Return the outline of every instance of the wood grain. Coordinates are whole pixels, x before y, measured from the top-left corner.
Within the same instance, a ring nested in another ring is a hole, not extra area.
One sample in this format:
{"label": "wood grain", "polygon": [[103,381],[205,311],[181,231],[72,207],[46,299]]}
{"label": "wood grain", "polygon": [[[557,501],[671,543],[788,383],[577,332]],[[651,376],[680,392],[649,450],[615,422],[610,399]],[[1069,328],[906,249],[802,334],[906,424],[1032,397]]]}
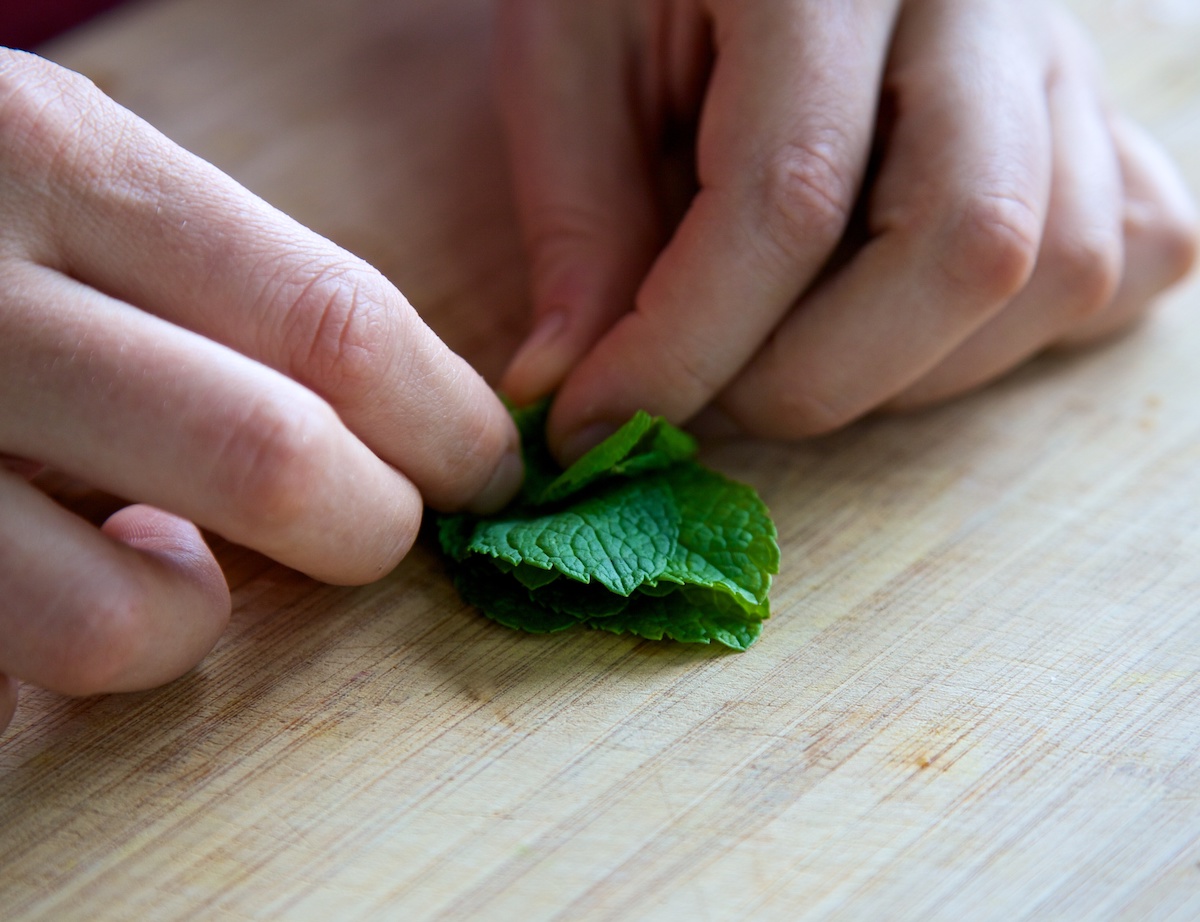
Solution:
{"label": "wood grain", "polygon": [[[868,423],[807,445],[731,444],[708,451],[710,463],[758,486],[779,521],[785,561],[764,639],[744,656],[587,633],[528,637],[495,626],[459,602],[427,545],[380,583],[356,590],[322,587],[235,546],[216,545],[235,595],[234,625],[194,674],[152,693],[73,701],[25,688],[16,722],[0,742],[0,915],[7,919],[389,919],[1200,918],[1200,402],[1200,289],[1193,281],[1135,336],[1079,357],[1047,359],[976,396],[930,414]],[[172,0],[135,6],[47,51],[295,216],[372,260],[394,278],[450,343],[494,376],[524,328],[524,277],[486,80],[487,2]],[[1076,2],[1110,65],[1115,96],[1164,140],[1200,189],[1200,13],[1193,2]]]}

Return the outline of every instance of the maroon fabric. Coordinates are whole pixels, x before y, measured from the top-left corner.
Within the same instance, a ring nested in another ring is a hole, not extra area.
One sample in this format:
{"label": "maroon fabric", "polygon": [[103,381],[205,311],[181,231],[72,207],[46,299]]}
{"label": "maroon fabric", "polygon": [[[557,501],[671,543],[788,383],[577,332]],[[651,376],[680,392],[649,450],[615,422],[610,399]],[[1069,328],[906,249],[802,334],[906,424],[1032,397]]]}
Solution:
{"label": "maroon fabric", "polygon": [[3,0],[0,4],[0,45],[28,50],[32,49],[37,45],[105,10],[118,5],[123,0]]}

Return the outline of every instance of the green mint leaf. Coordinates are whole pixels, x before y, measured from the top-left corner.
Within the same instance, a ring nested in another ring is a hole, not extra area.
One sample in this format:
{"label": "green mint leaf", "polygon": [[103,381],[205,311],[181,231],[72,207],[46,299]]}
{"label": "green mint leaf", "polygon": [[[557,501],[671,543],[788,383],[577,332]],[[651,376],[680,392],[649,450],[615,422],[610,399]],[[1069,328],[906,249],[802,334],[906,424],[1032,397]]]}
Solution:
{"label": "green mint leaf", "polygon": [[620,482],[563,508],[543,513],[535,509],[512,517],[500,516],[479,520],[467,545],[467,552],[489,556],[513,565],[522,564],[556,572],[585,584],[597,580],[606,590],[626,596],[643,583],[657,579],[667,567],[677,547],[680,524],[676,499],[664,474]]}
{"label": "green mint leaf", "polygon": [[562,472],[549,450],[544,437],[546,422],[549,412],[549,401],[545,400],[526,408],[509,407],[520,436],[525,472],[521,493],[516,501],[517,505],[531,505]]}
{"label": "green mint leaf", "polygon": [[651,640],[667,638],[686,643],[707,643],[715,641],[735,650],[744,651],[758,639],[762,629],[762,619],[747,619],[745,611],[720,593],[685,587],[656,600],[645,596],[617,615],[588,621],[588,627],[620,633],[628,632]]}
{"label": "green mint leaf", "polygon": [[765,608],[772,575],[778,571],[780,560],[776,531],[767,509],[753,489],[692,462],[672,469],[670,477],[679,512],[680,530],[674,554],[660,578],[684,584],[718,587],[728,592],[750,609]]}
{"label": "green mint leaf", "polygon": [[775,529],[766,508],[751,488],[730,480],[692,460],[696,450],[694,439],[660,419],[641,413],[564,472],[556,467],[543,439],[547,404],[531,408],[511,410],[521,435],[528,475],[520,497],[507,509],[491,517],[443,515],[438,524],[441,546],[455,564],[455,582],[463,598],[506,626],[542,633],[579,625],[649,638],[708,643],[714,641],[744,651],[758,636],[769,613],[768,589],[780,562]]}
{"label": "green mint leaf", "polygon": [[612,617],[626,610],[631,604],[631,597],[610,592],[597,583],[585,584],[569,579],[562,579],[553,584],[531,590],[530,595],[533,600],[544,607],[567,614],[581,622],[592,619]]}
{"label": "green mint leaf", "polygon": [[437,522],[439,541],[444,552],[456,561],[461,561],[467,558],[471,542],[477,523],[477,518],[466,514],[446,514],[438,517]]}
{"label": "green mint leaf", "polygon": [[685,433],[671,426],[664,419],[652,417],[643,411],[639,412],[615,433],[588,452],[550,483],[544,486],[534,502],[539,505],[555,502],[573,495],[599,481],[614,477],[628,476],[667,468],[676,462],[692,457],[697,449],[695,441]]}
{"label": "green mint leaf", "polygon": [[527,408],[510,408],[521,437],[526,473],[520,500],[523,505],[542,506],[568,498],[601,481],[663,469],[695,455],[698,446],[693,438],[665,421],[640,411],[615,433],[588,452],[565,471],[561,471],[545,443],[544,433],[549,407],[548,400]]}
{"label": "green mint leaf", "polygon": [[560,574],[555,569],[542,569],[525,562],[521,562],[510,571],[515,579],[528,589],[533,590],[539,589],[557,580]]}
{"label": "green mint leaf", "polygon": [[551,633],[578,626],[581,620],[568,614],[544,606],[532,599],[527,589],[491,564],[481,559],[469,559],[459,566],[454,574],[455,587],[466,602],[480,609],[490,618],[508,627],[533,633]]}

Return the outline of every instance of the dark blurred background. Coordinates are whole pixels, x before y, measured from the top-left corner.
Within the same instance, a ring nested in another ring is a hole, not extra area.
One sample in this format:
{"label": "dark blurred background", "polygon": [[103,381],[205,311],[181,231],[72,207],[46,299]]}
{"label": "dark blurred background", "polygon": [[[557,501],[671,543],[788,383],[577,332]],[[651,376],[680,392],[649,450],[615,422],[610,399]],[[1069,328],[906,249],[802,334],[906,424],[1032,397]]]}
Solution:
{"label": "dark blurred background", "polygon": [[60,33],[80,24],[98,14],[120,4],[124,0],[10,0],[0,3],[0,45],[32,51],[36,46]]}

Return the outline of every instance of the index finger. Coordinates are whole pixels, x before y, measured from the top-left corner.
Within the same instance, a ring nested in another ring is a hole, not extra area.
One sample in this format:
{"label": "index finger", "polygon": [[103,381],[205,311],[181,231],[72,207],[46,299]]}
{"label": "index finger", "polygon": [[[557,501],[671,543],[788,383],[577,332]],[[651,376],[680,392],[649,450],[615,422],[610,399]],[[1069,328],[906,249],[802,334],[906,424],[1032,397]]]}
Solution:
{"label": "index finger", "polygon": [[875,4],[721,4],[715,4],[717,59],[699,126],[698,170],[701,189],[674,236],[652,268],[636,300],[635,310],[621,319],[565,382],[550,421],[552,442],[568,456],[579,453],[602,432],[594,427],[616,424],[641,407],[681,423],[699,410],[733,377],[819,271],[845,228],[866,165],[892,12]]}
{"label": "index finger", "polygon": [[516,433],[505,409],[482,378],[438,339],[395,286],[371,266],[268,205],[213,166],[177,146],[140,119],[102,95],[85,79],[32,56],[11,56],[0,65],[18,71],[19,89],[0,104],[0,115],[24,141],[11,152],[28,174],[43,176],[48,193],[37,211],[47,245],[32,255],[37,261],[285,373],[329,402],[350,430],[377,454],[412,480],[429,503],[444,509],[469,505],[485,512],[503,503],[519,485],[521,472]]}

